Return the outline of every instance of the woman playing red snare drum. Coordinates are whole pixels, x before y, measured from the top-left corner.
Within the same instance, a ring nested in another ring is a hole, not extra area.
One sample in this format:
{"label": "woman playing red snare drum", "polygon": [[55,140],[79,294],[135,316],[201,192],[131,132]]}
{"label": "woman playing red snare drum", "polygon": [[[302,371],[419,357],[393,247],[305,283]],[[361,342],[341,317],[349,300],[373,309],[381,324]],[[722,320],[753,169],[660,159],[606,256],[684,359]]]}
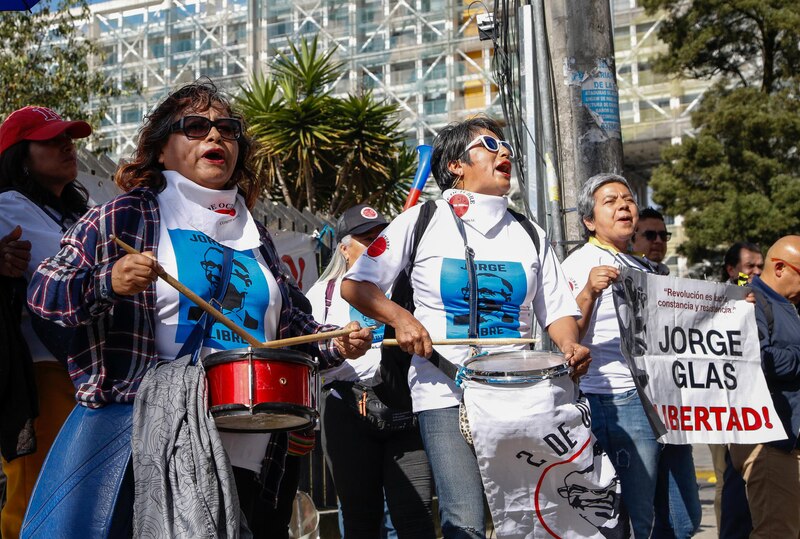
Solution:
{"label": "woman playing red snare drum", "polygon": [[[87,213],[65,236],[60,253],[42,263],[30,286],[29,305],[36,314],[79,328],[68,357],[69,371],[77,389],[78,410],[133,404],[144,375],[158,363],[198,353],[201,358],[214,351],[243,348],[242,339],[217,322],[203,325],[204,314],[161,280],[157,280],[157,264],[207,301],[216,296],[223,313],[260,342],[325,330],[312,317],[293,306],[279,260],[270,236],[248,211],[262,191],[252,164],[252,144],[242,119],[210,81],[188,84],[166,97],[144,121],[132,159],[118,170],[115,180],[127,193]],[[135,534],[145,526],[152,537],[181,532],[187,536],[206,536],[209,530],[238,535],[238,511],[227,502],[237,499],[248,523],[257,523],[267,504],[281,477],[286,435],[222,434],[222,442],[235,472],[236,491],[226,498],[224,487],[195,484],[201,500],[184,510],[181,498],[159,514],[146,513],[158,500],[150,499],[151,493],[137,485],[136,498]],[[167,481],[202,475],[215,466],[225,468],[226,459],[204,460],[207,456],[187,447],[215,447],[216,428],[196,439],[177,438],[166,452],[165,461],[142,466],[177,466],[184,471],[163,480]],[[370,332],[355,325],[349,335],[320,343],[320,363],[326,367],[363,355],[371,344]],[[125,254],[112,239],[113,234],[144,254]],[[41,510],[28,515],[32,528],[47,520]],[[177,398],[185,389],[179,379],[174,390]],[[183,451],[183,460],[175,462],[174,454]],[[73,525],[80,529],[80,510]],[[86,412],[82,421],[92,420],[92,413]],[[268,533],[255,528],[256,536]]]}

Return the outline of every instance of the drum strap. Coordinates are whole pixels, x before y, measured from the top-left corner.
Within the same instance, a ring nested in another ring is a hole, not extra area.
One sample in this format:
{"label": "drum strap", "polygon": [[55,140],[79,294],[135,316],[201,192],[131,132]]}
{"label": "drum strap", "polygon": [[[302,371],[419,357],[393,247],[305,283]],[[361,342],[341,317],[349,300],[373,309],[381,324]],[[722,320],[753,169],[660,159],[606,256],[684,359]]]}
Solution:
{"label": "drum strap", "polygon": [[[204,312],[195,324],[186,340],[177,355],[176,359],[184,356],[188,354],[192,354],[192,365],[196,364],[203,341],[217,319]],[[229,284],[232,269],[233,249],[222,246],[223,252],[223,258],[221,274],[219,283],[210,301],[211,304],[218,309],[220,308]]]}
{"label": "drum strap", "polygon": [[[463,222],[457,215],[453,207],[448,204],[455,220],[456,224],[465,246],[465,255],[466,267],[468,274],[469,298],[469,323],[468,338],[473,339],[478,338],[478,320],[477,297],[477,280],[474,261],[474,250],[468,245],[466,233]],[[477,355],[479,349],[474,345],[470,345],[471,357]]]}

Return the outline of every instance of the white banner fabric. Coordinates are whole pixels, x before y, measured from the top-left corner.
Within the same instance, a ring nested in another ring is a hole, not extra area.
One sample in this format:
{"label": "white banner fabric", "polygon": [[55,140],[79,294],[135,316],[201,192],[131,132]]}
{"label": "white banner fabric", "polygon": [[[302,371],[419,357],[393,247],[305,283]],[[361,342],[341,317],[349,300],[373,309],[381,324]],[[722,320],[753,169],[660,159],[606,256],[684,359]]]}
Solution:
{"label": "white banner fabric", "polygon": [[291,231],[272,232],[272,237],[282,261],[286,266],[302,291],[307,292],[316,281],[319,275],[317,268],[316,253],[316,240],[307,234]]}
{"label": "white banner fabric", "polygon": [[592,434],[589,405],[568,376],[522,385],[489,385],[474,381],[464,381],[464,399],[485,492],[498,539],[565,538],[623,538],[629,536],[629,521],[621,511],[620,486],[616,471]]}
{"label": "white banner fabric", "polygon": [[644,404],[651,407],[651,418],[657,431],[663,433],[658,441],[674,444],[699,443],[760,443],[785,438],[785,433],[773,405],[761,367],[760,347],[753,306],[746,301],[747,288],[699,280],[655,275],[622,267],[619,282],[613,285],[622,338],[622,351],[628,361]]}

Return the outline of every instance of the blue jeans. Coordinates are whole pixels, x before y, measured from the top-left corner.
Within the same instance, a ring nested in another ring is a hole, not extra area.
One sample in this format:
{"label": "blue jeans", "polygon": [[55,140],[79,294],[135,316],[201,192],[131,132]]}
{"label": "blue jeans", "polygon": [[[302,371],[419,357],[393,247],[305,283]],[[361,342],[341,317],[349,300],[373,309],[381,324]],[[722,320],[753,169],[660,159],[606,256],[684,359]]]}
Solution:
{"label": "blue jeans", "polygon": [[476,457],[460,433],[459,427],[458,406],[449,408],[428,410],[419,413],[420,432],[430,463],[438,496],[440,517],[444,539],[485,539],[485,524],[483,487]]}
{"label": "blue jeans", "polygon": [[650,426],[636,390],[618,394],[587,394],[592,414],[592,430],[614,465],[620,479],[623,501],[630,515],[635,538],[658,538],[673,538],[684,539],[692,536],[700,526],[701,510],[692,454],[690,445],[663,445],[658,443]]}

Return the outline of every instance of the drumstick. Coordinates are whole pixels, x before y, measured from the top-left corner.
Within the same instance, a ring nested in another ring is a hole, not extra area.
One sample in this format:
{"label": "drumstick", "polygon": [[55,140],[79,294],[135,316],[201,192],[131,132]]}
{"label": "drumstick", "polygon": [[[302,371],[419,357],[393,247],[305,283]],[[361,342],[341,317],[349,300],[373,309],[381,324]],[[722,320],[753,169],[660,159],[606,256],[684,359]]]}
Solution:
{"label": "drumstick", "polygon": [[[157,264],[155,272],[168,284],[184,295],[204,311],[214,317],[214,318],[247,342],[250,346],[259,348],[265,345],[241,328],[206,301],[170,275]],[[130,254],[141,254],[140,252],[115,236],[111,234],[110,238],[114,240],[123,250]]]}
{"label": "drumstick", "polygon": [[[292,346],[300,344],[304,344],[343,336],[358,330],[344,329],[339,329],[330,331],[306,335],[275,340],[266,342],[259,345],[262,348],[276,348]],[[379,326],[367,326],[366,329],[373,330]]]}
{"label": "drumstick", "polygon": [[[532,344],[540,341],[538,338],[502,338],[498,339],[486,338],[476,338],[472,339],[467,338],[463,339],[445,339],[432,341],[432,345],[503,345],[526,344]],[[397,339],[383,339],[383,344],[387,346],[399,346]]]}

